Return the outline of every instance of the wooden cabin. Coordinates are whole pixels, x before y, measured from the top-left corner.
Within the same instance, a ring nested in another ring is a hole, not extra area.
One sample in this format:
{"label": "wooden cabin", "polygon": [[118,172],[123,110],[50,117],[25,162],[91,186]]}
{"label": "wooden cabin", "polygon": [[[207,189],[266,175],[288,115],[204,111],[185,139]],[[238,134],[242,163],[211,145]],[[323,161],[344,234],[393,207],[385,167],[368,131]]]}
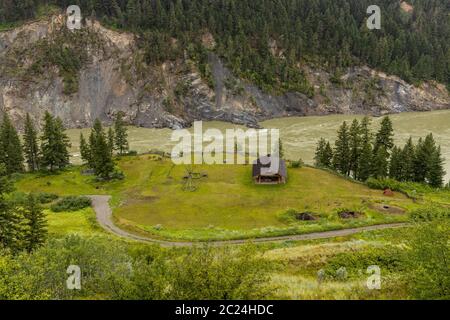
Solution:
{"label": "wooden cabin", "polygon": [[[260,158],[253,163],[253,172],[252,176],[255,184],[283,184],[287,182],[287,170],[286,163],[284,160],[277,158],[272,159],[269,154],[269,156],[265,156]],[[272,172],[269,170],[271,166],[271,161],[279,161],[278,172]]]}

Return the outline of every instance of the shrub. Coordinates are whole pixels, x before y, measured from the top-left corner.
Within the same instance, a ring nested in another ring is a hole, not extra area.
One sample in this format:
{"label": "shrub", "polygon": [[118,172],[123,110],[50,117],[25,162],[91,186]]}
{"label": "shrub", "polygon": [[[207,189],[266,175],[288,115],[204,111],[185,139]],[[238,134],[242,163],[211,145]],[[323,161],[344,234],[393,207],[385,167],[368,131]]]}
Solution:
{"label": "shrub", "polygon": [[406,282],[410,288],[410,292],[413,298],[418,299],[439,299],[446,300],[450,299],[450,275],[449,271],[450,251],[450,243],[448,240],[450,237],[450,224],[448,219],[437,220],[427,223],[419,223],[413,232],[413,236],[409,244],[411,249],[408,255],[408,272],[405,272]]}
{"label": "shrub", "polygon": [[291,164],[291,168],[300,168],[304,166],[304,163],[302,159],[300,159],[296,161],[292,161]]}
{"label": "shrub", "polygon": [[124,180],[125,178],[125,176],[123,172],[119,170],[114,170],[107,178],[101,177],[96,176],[95,181],[100,182],[102,182],[114,180]]}
{"label": "shrub", "polygon": [[386,178],[378,178],[380,179],[373,178],[369,178],[366,183],[369,187],[373,189],[377,189],[381,190],[390,189],[394,191],[401,191],[401,187],[400,182],[397,181],[392,179]]}
{"label": "shrub", "polygon": [[124,180],[125,178],[125,176],[123,172],[118,170],[115,170],[111,175],[111,179],[114,180]]}
{"label": "shrub", "polygon": [[432,192],[433,188],[427,185],[419,183],[409,182],[400,182],[393,179],[387,178],[378,178],[380,179],[373,178],[369,178],[366,183],[369,188],[382,190],[389,189],[393,191],[401,192],[412,198],[416,198],[418,193],[425,193]]}
{"label": "shrub", "polygon": [[55,194],[42,192],[36,195],[38,200],[41,204],[46,204],[50,203],[59,198],[59,196]]}
{"label": "shrub", "polygon": [[410,213],[410,216],[411,220],[418,222],[427,221],[431,221],[439,219],[446,219],[450,218],[450,208],[434,206],[430,206],[428,207],[420,208],[415,210]]}
{"label": "shrub", "polygon": [[134,150],[132,150],[128,151],[125,155],[126,156],[137,156],[138,154],[138,152]]}
{"label": "shrub", "polygon": [[365,272],[370,265],[375,265],[381,268],[384,273],[388,273],[402,271],[405,267],[405,257],[401,249],[391,246],[385,247],[377,247],[368,249],[361,251],[356,251],[340,253],[331,258],[324,269],[325,275],[329,278],[335,279],[339,278],[338,271],[344,267],[349,277],[358,277],[361,273],[365,275]]}
{"label": "shrub", "polygon": [[65,212],[70,211],[68,212],[78,211],[87,207],[91,206],[91,201],[88,197],[70,196],[69,197],[65,197],[60,200],[56,203],[51,206],[51,210],[54,212]]}

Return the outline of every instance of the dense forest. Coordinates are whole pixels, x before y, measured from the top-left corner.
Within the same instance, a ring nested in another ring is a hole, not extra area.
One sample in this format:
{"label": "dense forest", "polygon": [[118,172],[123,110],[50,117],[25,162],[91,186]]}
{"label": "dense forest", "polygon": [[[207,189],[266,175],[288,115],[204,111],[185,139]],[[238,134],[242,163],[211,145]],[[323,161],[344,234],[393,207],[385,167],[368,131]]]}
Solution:
{"label": "dense forest", "polygon": [[[450,3],[446,0],[409,0],[410,10],[401,9],[401,1],[383,0],[374,1],[364,0],[149,0],[3,0],[0,5],[0,25],[9,25],[33,18],[48,5],[64,8],[72,4],[79,4],[84,17],[95,17],[111,27],[133,31],[137,34],[141,48],[146,49],[146,63],[158,63],[183,56],[186,52],[201,62],[208,50],[202,45],[202,37],[208,32],[212,34],[216,43],[215,50],[227,63],[236,74],[255,83],[266,90],[297,91],[312,95],[313,91],[301,71],[301,63],[320,65],[338,76],[343,69],[353,65],[364,64],[400,76],[408,82],[419,83],[424,80],[436,80],[450,86]],[[373,4],[379,5],[382,11],[381,30],[368,30],[365,22],[368,16],[366,9]],[[202,70],[205,76],[209,70]]]}

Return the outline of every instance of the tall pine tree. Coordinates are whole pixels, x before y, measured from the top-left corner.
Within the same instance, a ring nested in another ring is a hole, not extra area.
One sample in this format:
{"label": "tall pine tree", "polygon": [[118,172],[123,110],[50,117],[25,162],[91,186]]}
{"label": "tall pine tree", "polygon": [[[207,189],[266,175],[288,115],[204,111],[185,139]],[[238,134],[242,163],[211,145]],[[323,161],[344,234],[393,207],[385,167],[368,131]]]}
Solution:
{"label": "tall pine tree", "polygon": [[430,156],[428,162],[428,168],[426,178],[427,182],[433,187],[437,188],[441,188],[444,182],[444,178],[446,173],[444,169],[444,159],[442,158],[440,145]]}
{"label": "tall pine tree", "polygon": [[350,128],[349,134],[350,160],[350,170],[353,175],[354,179],[357,179],[359,167],[359,159],[361,155],[361,145],[362,141],[361,136],[361,128],[359,123],[357,119],[354,119]]}
{"label": "tall pine tree", "polygon": [[90,146],[86,141],[84,137],[83,133],[80,133],[80,154],[82,161],[86,164],[91,167],[92,165],[92,158]]}
{"label": "tall pine tree", "polygon": [[45,214],[36,196],[31,193],[27,198],[23,208],[24,225],[22,233],[22,239],[24,244],[24,248],[29,252],[31,252],[45,243],[47,235],[47,223]]}
{"label": "tall pine tree", "polygon": [[394,135],[393,125],[391,120],[389,116],[387,116],[382,119],[381,126],[376,136],[374,149],[374,153],[377,154],[377,152],[380,147],[384,147],[385,151],[389,152],[393,147],[394,145],[393,137]]}
{"label": "tall pine tree", "polygon": [[401,181],[414,181],[415,171],[414,163],[415,161],[415,147],[411,137],[410,137],[404,147],[402,151],[402,155],[401,157],[403,162],[402,167]]}
{"label": "tall pine tree", "polygon": [[106,180],[111,178],[111,176],[114,171],[114,163],[112,158],[111,151],[106,135],[102,126],[101,122],[97,119],[94,124],[90,140],[90,146],[92,158],[93,168],[95,173],[98,177]]}
{"label": "tall pine tree", "polygon": [[7,171],[4,164],[0,164],[0,247],[8,248],[13,250],[16,250],[20,242],[19,240],[20,230],[20,221],[18,216],[13,205],[7,200],[7,194],[13,190],[13,186],[12,183],[7,175]]}
{"label": "tall pine tree", "polygon": [[335,143],[335,147],[333,161],[333,167],[339,172],[345,175],[349,175],[350,171],[350,157],[349,134],[349,129],[347,123],[344,121],[338,131],[338,135],[337,139]]}
{"label": "tall pine tree", "polygon": [[124,115],[123,112],[118,112],[116,116],[116,118],[114,122],[114,128],[115,138],[114,136],[115,144],[115,149],[119,151],[119,155],[124,155],[129,149],[128,136],[127,129],[123,120]]}
{"label": "tall pine tree", "polygon": [[23,163],[24,161],[22,148],[19,136],[17,131],[13,125],[8,115],[5,112],[3,119],[3,121],[0,127],[0,163],[3,163],[5,167],[8,174],[19,172],[22,172],[24,168]]}
{"label": "tall pine tree", "polygon": [[391,158],[391,159],[389,167],[389,176],[394,179],[400,181],[404,180],[403,179],[403,174],[404,170],[403,168],[404,164],[403,153],[401,149],[395,146],[394,147],[392,151]]}
{"label": "tall pine tree", "polygon": [[48,112],[46,112],[44,118],[43,132],[41,138],[41,151],[42,155],[41,160],[41,167],[46,168],[52,171],[65,168],[69,163],[69,157],[70,157],[68,149],[71,145],[68,137],[65,133],[62,122],[59,118],[55,118]]}

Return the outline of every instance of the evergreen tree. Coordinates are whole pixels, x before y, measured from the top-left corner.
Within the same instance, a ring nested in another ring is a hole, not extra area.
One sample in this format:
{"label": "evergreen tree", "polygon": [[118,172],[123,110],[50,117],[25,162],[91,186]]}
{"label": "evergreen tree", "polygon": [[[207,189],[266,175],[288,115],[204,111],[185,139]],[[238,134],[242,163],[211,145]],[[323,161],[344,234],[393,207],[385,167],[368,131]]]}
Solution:
{"label": "evergreen tree", "polygon": [[322,162],[326,144],[326,140],[323,138],[321,138],[317,144],[314,160],[315,160],[315,166],[320,167],[324,167],[323,162]]}
{"label": "evergreen tree", "polygon": [[[439,161],[437,156],[436,158],[436,153],[438,153],[438,149],[436,143],[432,134],[429,134],[424,140],[420,138],[416,149],[414,161],[414,181],[423,183],[427,183],[427,179],[429,177],[431,166],[433,166],[434,174],[437,180]],[[436,184],[438,181],[433,179]]]}
{"label": "evergreen tree", "polygon": [[101,122],[97,119],[94,124],[90,140],[90,147],[91,151],[93,168],[97,176],[103,179],[109,179],[114,170],[114,163],[111,154],[110,146],[109,146],[106,135],[102,126]]}
{"label": "evergreen tree", "polygon": [[111,156],[113,156],[115,147],[115,142],[114,144],[115,137],[113,129],[110,127],[108,130],[107,138],[108,142],[108,147],[110,151]]}
{"label": "evergreen tree", "polygon": [[422,183],[426,183],[425,182],[427,171],[427,166],[428,156],[427,152],[431,152],[434,150],[430,150],[430,148],[425,146],[424,141],[422,138],[420,138],[415,149],[414,162],[413,160],[414,166],[414,179],[413,181]]}
{"label": "evergreen tree", "polygon": [[377,154],[377,152],[380,147],[384,147],[385,151],[389,152],[393,147],[394,143],[393,139],[394,133],[392,122],[389,116],[385,116],[382,121],[380,129],[377,134],[376,137],[374,149],[374,153]]}
{"label": "evergreen tree", "polygon": [[441,188],[444,182],[444,178],[446,173],[444,169],[444,160],[441,155],[441,150],[440,145],[430,156],[428,162],[428,168],[426,178],[427,182],[433,187],[437,188]]}
{"label": "evergreen tree", "polygon": [[401,149],[395,146],[394,147],[392,151],[391,159],[389,167],[389,176],[394,179],[400,181],[404,180],[403,179],[403,173],[404,171],[403,166],[404,164],[403,153]]}
{"label": "evergreen tree", "polygon": [[331,146],[330,143],[323,138],[321,138],[318,143],[317,146],[315,156],[315,165],[318,167],[331,168],[332,164],[333,156],[333,151]]}
{"label": "evergreen tree", "polygon": [[385,148],[384,146],[380,146],[374,156],[372,168],[374,177],[377,178],[383,178],[388,176],[388,170],[389,162],[388,158],[389,156],[388,152]]}
{"label": "evergreen tree", "polygon": [[128,137],[127,129],[123,120],[124,115],[123,112],[118,112],[114,123],[115,143],[115,149],[119,151],[119,155],[123,155],[129,150]]}
{"label": "evergreen tree", "polygon": [[365,181],[372,175],[373,171],[372,167],[373,165],[373,150],[371,142],[367,140],[363,142],[359,159],[358,172],[358,180]]}
{"label": "evergreen tree", "polygon": [[14,128],[8,115],[5,112],[3,119],[3,121],[0,127],[0,163],[3,163],[5,165],[6,171],[9,174],[18,172],[22,172],[24,168],[23,165],[24,160],[22,148],[19,136],[16,129]]}
{"label": "evergreen tree", "polygon": [[24,225],[22,239],[23,237],[24,247],[28,252],[31,252],[37,248],[44,244],[47,236],[47,232],[46,225],[47,227],[46,217],[44,212],[36,196],[31,193],[28,197],[23,209]]}
{"label": "evergreen tree", "polygon": [[411,137],[410,137],[404,147],[402,151],[402,153],[401,157],[403,162],[402,167],[401,181],[414,181],[415,173],[415,163],[414,165],[415,159],[415,147]]}
{"label": "evergreen tree", "polygon": [[41,138],[41,167],[47,168],[52,171],[65,168],[69,163],[70,156],[68,149],[71,146],[68,138],[64,131],[64,128],[62,122],[59,118],[54,118],[49,112],[45,112],[44,119],[43,132]]}
{"label": "evergreen tree", "polygon": [[371,119],[367,116],[366,116],[361,120],[360,129],[360,136],[361,144],[371,143],[372,141],[372,134],[370,129],[371,123]]}
{"label": "evergreen tree", "polygon": [[38,170],[39,170],[39,150],[37,133],[30,116],[27,112],[24,131],[24,150],[26,161],[28,166],[28,170],[32,172]]}
{"label": "evergreen tree", "polygon": [[335,147],[333,161],[333,167],[339,172],[348,176],[350,172],[350,158],[349,135],[349,131],[347,123],[345,121],[341,126],[338,131],[338,137],[335,143]]}
{"label": "evergreen tree", "polygon": [[13,206],[7,199],[6,195],[13,190],[13,186],[10,180],[7,175],[7,171],[4,164],[0,164],[0,247],[9,248],[14,250],[18,245],[19,241],[18,237],[20,229],[20,222]]}
{"label": "evergreen tree", "polygon": [[361,143],[360,151],[360,155],[358,159],[358,168],[357,179],[362,181],[366,181],[370,177],[372,173],[373,152],[372,141],[372,135],[370,127],[371,127],[371,119],[366,116],[361,120],[360,127],[360,145]]}
{"label": "evergreen tree", "polygon": [[331,146],[329,141],[328,140],[325,146],[322,162],[325,168],[330,168],[332,167],[333,154],[333,150]]}
{"label": "evergreen tree", "polygon": [[349,167],[350,165],[350,170],[353,174],[354,179],[356,179],[358,175],[359,163],[359,158],[361,155],[361,141],[362,143],[361,134],[361,128],[359,123],[356,118],[352,123],[349,133],[349,137],[350,141],[349,140],[350,154],[350,160]]}
{"label": "evergreen tree", "polygon": [[91,167],[92,165],[92,158],[91,153],[90,146],[86,141],[84,137],[83,133],[80,133],[80,152],[81,158],[85,164],[86,164]]}
{"label": "evergreen tree", "polygon": [[66,133],[65,134],[65,129],[62,121],[58,116],[55,120],[56,136],[55,135],[58,157],[58,165],[59,169],[63,169],[70,164],[70,156],[69,149],[71,146],[70,140]]}

